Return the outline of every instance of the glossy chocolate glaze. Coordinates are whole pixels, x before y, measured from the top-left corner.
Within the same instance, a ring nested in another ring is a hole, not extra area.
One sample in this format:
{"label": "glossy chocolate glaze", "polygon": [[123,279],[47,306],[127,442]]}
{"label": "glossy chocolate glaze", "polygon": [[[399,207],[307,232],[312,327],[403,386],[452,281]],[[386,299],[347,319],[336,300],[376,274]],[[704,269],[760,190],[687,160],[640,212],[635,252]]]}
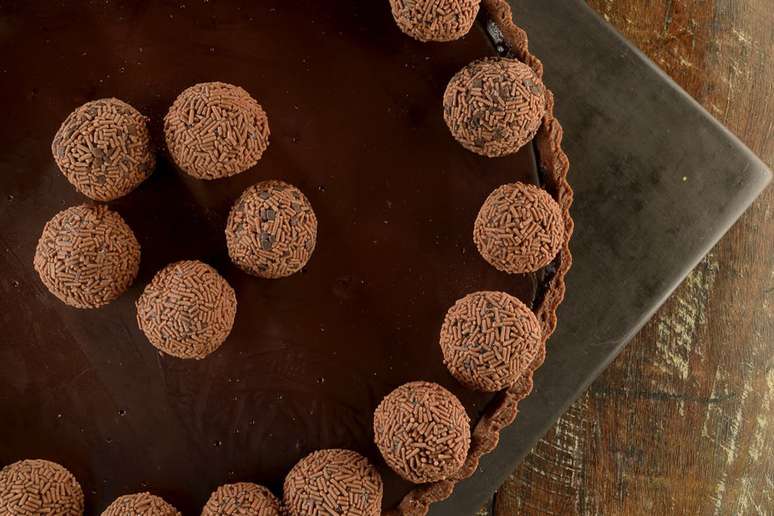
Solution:
{"label": "glossy chocolate glaze", "polygon": [[[458,395],[475,422],[493,396],[466,391],[445,370],[437,340],[443,315],[455,300],[474,290],[501,289],[531,303],[537,290],[534,276],[508,276],[487,265],[474,248],[471,229],[480,204],[497,185],[517,180],[536,183],[537,173],[532,146],[509,158],[486,159],[465,150],[452,139],[441,116],[441,98],[448,79],[467,62],[495,52],[480,25],[460,42],[424,45],[402,34],[393,23],[387,2],[353,0],[252,2],[187,0],[172,2],[83,2],[63,7],[57,2],[23,2],[5,7],[0,15],[0,81],[5,121],[0,127],[0,268],[0,325],[0,465],[22,458],[49,458],[70,468],[85,488],[88,513],[97,513],[119,494],[151,489],[188,514],[196,514],[217,485],[244,479],[267,485],[279,495],[283,476],[300,457],[318,448],[347,447],[368,455],[380,468],[385,482],[385,508],[393,507],[412,487],[385,468],[372,441],[371,413],[385,393],[409,380],[437,381]],[[45,222],[59,210],[84,201],[57,169],[48,149],[56,129],[73,108],[95,98],[117,96],[150,117],[157,148],[162,149],[161,121],[166,110],[180,90],[195,83],[216,80],[241,85],[260,101],[270,117],[271,143],[259,165],[238,176],[214,182],[197,181],[175,170],[161,151],[155,174],[131,194],[111,204],[134,229],[143,248],[139,280],[124,296],[101,310],[81,311],[63,305],[44,289],[31,266],[35,245]],[[134,302],[154,273],[169,262],[198,258],[216,267],[236,289],[239,306],[234,330],[221,349],[203,361],[185,361],[161,355],[145,340],[135,321]],[[228,261],[223,231],[230,206],[247,185],[277,177],[299,186],[311,200],[319,220],[318,246],[304,272],[284,280],[262,280],[244,274]]]}

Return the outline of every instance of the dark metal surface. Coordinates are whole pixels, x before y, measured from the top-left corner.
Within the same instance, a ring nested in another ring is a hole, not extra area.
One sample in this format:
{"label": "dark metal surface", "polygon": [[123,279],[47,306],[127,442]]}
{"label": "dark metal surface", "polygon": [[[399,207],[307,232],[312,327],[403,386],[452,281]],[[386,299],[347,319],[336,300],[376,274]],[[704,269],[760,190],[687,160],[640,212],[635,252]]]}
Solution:
{"label": "dark metal surface", "polygon": [[545,80],[557,97],[557,115],[565,129],[565,149],[571,160],[570,180],[577,196],[573,211],[576,227],[573,243],[574,266],[568,277],[568,295],[559,312],[559,328],[550,341],[547,360],[535,377],[535,392],[521,404],[516,422],[502,433],[498,449],[483,459],[478,474],[459,484],[450,499],[433,507],[430,514],[471,514],[478,510],[554,422],[605,368],[691,270],[733,224],[772,178],[766,166],[653,64],[579,0],[513,0],[515,21],[529,32],[531,48],[545,63]]}

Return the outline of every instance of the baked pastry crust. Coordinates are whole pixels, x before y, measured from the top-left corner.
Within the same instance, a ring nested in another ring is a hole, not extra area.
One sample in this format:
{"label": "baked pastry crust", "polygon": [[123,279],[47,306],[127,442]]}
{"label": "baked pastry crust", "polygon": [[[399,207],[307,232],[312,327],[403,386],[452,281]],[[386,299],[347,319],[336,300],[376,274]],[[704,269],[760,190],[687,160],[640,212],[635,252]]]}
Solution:
{"label": "baked pastry crust", "polygon": [[[569,161],[562,148],[563,128],[554,115],[554,98],[552,92],[546,87],[546,112],[534,141],[537,149],[540,169],[543,173],[543,186],[560,205],[565,228],[564,241],[557,257],[553,263],[557,265],[552,277],[548,278],[543,298],[534,309],[542,330],[542,342],[536,356],[520,380],[491,403],[486,413],[473,427],[470,451],[462,468],[449,479],[417,487],[406,495],[396,510],[386,513],[412,516],[426,514],[431,504],[448,498],[458,482],[471,476],[476,470],[482,456],[496,448],[501,430],[511,424],[516,418],[519,402],[531,393],[533,386],[533,373],[545,361],[546,343],[554,331],[557,323],[556,310],[563,300],[565,293],[565,277],[573,262],[569,244],[573,229],[573,221],[569,212],[573,199],[573,192],[567,180]],[[539,78],[543,79],[543,66],[541,61],[529,51],[527,33],[513,22],[511,9],[506,0],[482,0],[482,6],[486,14],[499,29],[511,56],[517,58],[531,67]]]}

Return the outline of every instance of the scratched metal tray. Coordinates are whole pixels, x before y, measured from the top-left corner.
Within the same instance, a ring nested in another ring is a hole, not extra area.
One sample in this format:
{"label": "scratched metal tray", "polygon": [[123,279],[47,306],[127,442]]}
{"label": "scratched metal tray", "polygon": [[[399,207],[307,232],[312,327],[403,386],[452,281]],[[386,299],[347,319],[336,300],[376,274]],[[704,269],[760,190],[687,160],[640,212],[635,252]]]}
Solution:
{"label": "scratched metal tray", "polygon": [[459,485],[450,499],[433,507],[430,514],[470,515],[477,511],[557,419],[618,354],[699,261],[743,213],[771,179],[771,173],[763,163],[642,54],[599,17],[581,0],[511,0],[516,22],[528,31],[531,49],[545,64],[545,81],[557,96],[557,115],[565,129],[565,149],[571,160],[570,180],[577,196],[572,212],[576,225],[572,246],[574,265],[568,276],[566,300],[560,309],[558,330],[549,342],[547,361],[536,374],[534,393],[520,404],[517,422],[502,432],[497,450],[483,458],[478,473]]}

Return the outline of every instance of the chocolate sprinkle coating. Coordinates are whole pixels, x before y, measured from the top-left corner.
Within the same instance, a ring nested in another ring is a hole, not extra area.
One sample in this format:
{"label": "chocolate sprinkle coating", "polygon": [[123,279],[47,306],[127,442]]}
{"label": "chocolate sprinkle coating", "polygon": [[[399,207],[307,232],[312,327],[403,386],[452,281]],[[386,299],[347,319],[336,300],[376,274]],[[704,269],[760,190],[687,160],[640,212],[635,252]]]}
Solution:
{"label": "chocolate sprinkle coating", "polygon": [[500,186],[490,194],[483,204],[475,221],[473,235],[474,241],[482,257],[493,266],[499,270],[510,273],[524,273],[536,271],[552,262],[559,251],[564,240],[564,225],[560,206],[546,191],[538,187],[521,183],[513,183]]}
{"label": "chocolate sprinkle coating", "polygon": [[122,294],[133,282],[139,269],[140,259],[140,246],[133,232],[120,215],[104,206],[81,205],[66,209],[54,216],[45,226],[38,242],[33,262],[35,269],[48,290],[67,305],[79,308],[96,308],[111,302]]}
{"label": "chocolate sprinkle coating", "polygon": [[290,516],[336,515],[341,516],[380,516],[383,491],[383,483],[375,467],[364,457],[353,451],[341,449],[327,449],[314,452],[299,461],[288,474],[284,482],[284,504]]}
{"label": "chocolate sprinkle coating", "polygon": [[102,516],[181,516],[181,513],[174,507],[158,496],[153,495],[147,492],[139,493],[121,496],[115,500],[102,512]]}
{"label": "chocolate sprinkle coating", "polygon": [[317,218],[306,196],[296,187],[278,180],[270,180],[261,182],[246,189],[231,209],[226,228],[226,238],[229,255],[232,261],[247,273],[264,278],[279,278],[288,276],[298,271],[305,266],[315,249],[317,236]]}
{"label": "chocolate sprinkle coating", "polygon": [[178,167],[193,177],[210,180],[231,176],[243,172],[257,163],[268,146],[270,133],[267,115],[260,104],[240,87],[220,82],[199,83],[184,90],[176,99],[165,116],[164,125],[166,143],[171,156]]}
{"label": "chocolate sprinkle coating", "polygon": [[475,390],[493,392],[508,388],[516,383],[538,353],[541,342],[541,327],[534,313],[518,299],[506,293],[486,291],[470,294],[459,300],[447,311],[440,333],[440,342],[445,364],[453,376],[464,385]]}
{"label": "chocolate sprinkle coating", "polygon": [[62,124],[54,137],[51,148],[56,164],[71,184],[81,193],[94,200],[109,201],[123,196],[132,191],[152,173],[155,165],[155,158],[151,149],[147,118],[127,103],[115,98],[107,98],[89,102],[73,111]]}
{"label": "chocolate sprinkle coating", "polygon": [[461,468],[466,458],[470,444],[470,421],[462,404],[452,393],[435,383],[417,381],[400,386],[385,397],[375,411],[373,423],[376,444],[388,465],[403,478],[414,483],[433,482],[449,478]]}
{"label": "chocolate sprinkle coating", "polygon": [[237,304],[235,292],[225,279],[212,267],[199,261],[180,261],[169,265],[156,274],[136,303],[138,325],[152,344],[161,351],[176,357],[202,359],[220,347],[231,331],[235,319]]}
{"label": "chocolate sprinkle coating", "polygon": [[38,516],[42,515],[63,516],[82,516],[84,509],[84,497],[81,487],[73,475],[61,465],[45,460],[23,460],[6,466],[0,470],[0,514],[15,516]]}
{"label": "chocolate sprinkle coating", "polygon": [[475,61],[462,69],[451,79],[444,93],[443,102],[444,119],[455,139],[467,149],[483,156],[498,157],[514,153],[534,138],[542,122],[546,109],[545,89],[542,82],[530,67],[515,59],[493,57]]}
{"label": "chocolate sprinkle coating", "polygon": [[265,487],[250,482],[241,482],[221,486],[213,492],[202,511],[201,516],[280,516],[281,508],[279,500]]}
{"label": "chocolate sprinkle coating", "polygon": [[390,0],[393,17],[401,30],[406,34],[420,41],[426,42],[431,41],[444,42],[458,39],[466,35],[470,30],[478,13],[481,1],[477,0]]}

